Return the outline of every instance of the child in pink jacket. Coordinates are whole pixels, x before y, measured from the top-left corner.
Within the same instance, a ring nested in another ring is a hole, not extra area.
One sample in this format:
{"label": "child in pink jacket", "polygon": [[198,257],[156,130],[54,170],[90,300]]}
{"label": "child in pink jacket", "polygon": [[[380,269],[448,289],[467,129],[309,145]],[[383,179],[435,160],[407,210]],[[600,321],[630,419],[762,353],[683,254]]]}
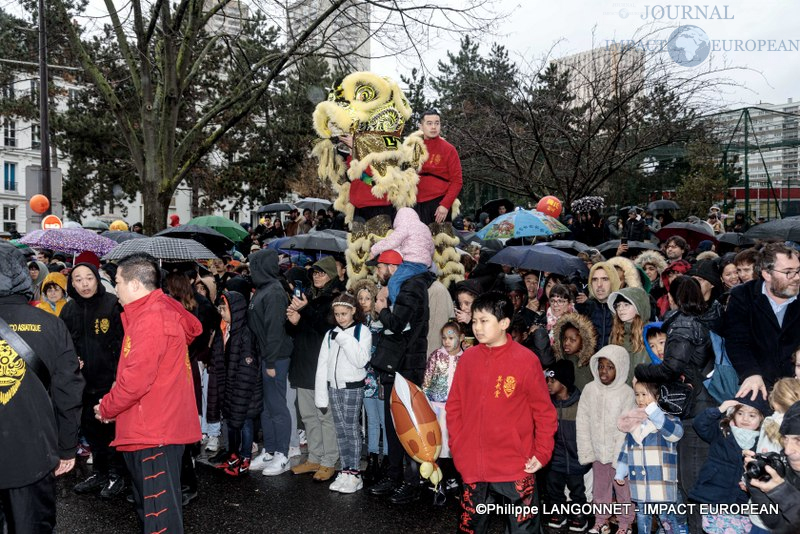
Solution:
{"label": "child in pink jacket", "polygon": [[395,250],[402,256],[403,262],[391,277],[388,284],[390,302],[393,304],[403,282],[408,279],[419,274],[426,272],[431,265],[435,247],[429,227],[421,222],[416,212],[410,208],[400,208],[396,214],[393,225],[394,231],[371,247],[371,253],[374,258],[386,250]]}

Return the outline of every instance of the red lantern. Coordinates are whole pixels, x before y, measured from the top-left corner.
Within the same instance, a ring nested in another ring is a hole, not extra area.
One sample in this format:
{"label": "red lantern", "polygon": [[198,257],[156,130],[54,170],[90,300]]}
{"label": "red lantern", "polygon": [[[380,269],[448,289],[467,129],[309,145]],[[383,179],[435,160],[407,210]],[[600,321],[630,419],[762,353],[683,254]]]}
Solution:
{"label": "red lantern", "polygon": [[553,196],[546,196],[541,198],[536,207],[537,211],[539,211],[553,217],[559,217],[562,211],[562,205],[561,201],[557,198]]}
{"label": "red lantern", "polygon": [[32,211],[38,214],[44,213],[50,207],[50,203],[47,197],[41,194],[37,194],[32,196],[29,202],[29,205]]}

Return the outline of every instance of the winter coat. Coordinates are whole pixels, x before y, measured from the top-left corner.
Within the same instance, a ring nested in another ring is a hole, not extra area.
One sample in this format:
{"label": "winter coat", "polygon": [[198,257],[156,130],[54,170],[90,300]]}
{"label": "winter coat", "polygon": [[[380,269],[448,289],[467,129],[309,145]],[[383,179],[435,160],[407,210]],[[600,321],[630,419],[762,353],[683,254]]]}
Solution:
{"label": "winter coat", "polygon": [[538,359],[529,351],[507,336],[505,344],[494,348],[480,344],[465,351],[459,361],[446,406],[446,418],[451,452],[456,466],[465,483],[486,482],[511,482],[527,477],[523,467],[534,455],[543,466],[549,462],[552,454],[557,426],[556,410],[550,400],[543,371]]}
{"label": "winter coat", "polygon": [[608,344],[613,322],[613,315],[607,307],[605,301],[599,301],[593,292],[591,281],[593,274],[599,269],[603,269],[607,274],[611,282],[611,292],[617,291],[620,285],[619,278],[616,269],[607,262],[600,262],[593,265],[589,274],[589,282],[588,286],[590,297],[586,302],[575,306],[577,312],[589,318],[595,328],[597,336],[596,351]]}
{"label": "winter coat", "polygon": [[729,358],[742,382],[752,375],[761,375],[769,391],[777,380],[783,377],[794,376],[792,361],[792,354],[800,344],[800,299],[796,300],[787,307],[782,325],[779,325],[766,295],[762,294],[763,280],[754,280],[733,288],[725,314],[724,329],[725,347]]}
{"label": "winter coat", "polygon": [[208,293],[208,300],[213,304],[215,304],[217,299],[217,287],[216,282],[213,276],[201,276],[196,283],[201,283],[205,286]]}
{"label": "winter coat", "polygon": [[50,272],[47,264],[37,260],[34,260],[34,263],[36,263],[39,269],[39,274],[36,280],[33,281],[33,296],[32,301],[39,301],[42,296],[42,285],[44,281]]}
{"label": "winter coat", "polygon": [[555,472],[571,475],[583,475],[590,469],[590,465],[581,465],[578,459],[576,422],[581,390],[574,387],[566,400],[561,400],[551,397],[553,403],[556,409],[558,424],[558,428],[555,435],[555,443],[550,468]]}
{"label": "winter coat", "polygon": [[[616,312],[614,306],[619,298],[623,297],[627,300],[633,303],[637,314],[644,322],[648,321],[650,314],[650,302],[647,293],[642,289],[638,287],[626,287],[610,295],[607,303],[609,308],[615,316],[615,321],[619,320],[616,316]],[[630,353],[631,361],[628,376],[627,383],[632,384],[632,380],[634,376],[634,371],[636,366],[650,361],[645,348],[647,345],[646,340],[642,337],[643,345],[642,349],[637,351],[633,351],[633,335],[639,336],[643,336],[643,332],[633,332],[633,322],[627,322],[623,324],[624,329],[624,333],[622,346]]]}
{"label": "winter coat", "polygon": [[376,256],[387,250],[396,250],[402,257],[404,262],[416,262],[430,267],[435,249],[432,235],[428,226],[421,222],[416,212],[411,208],[400,208],[397,212],[393,224],[394,231],[371,247],[371,254]]}
{"label": "winter coat", "polygon": [[454,308],[453,301],[446,287],[441,282],[434,278],[428,288],[429,316],[429,322],[427,340],[426,354],[430,354],[441,346],[441,330],[447,322],[454,317]]}
{"label": "winter coat", "polygon": [[[632,388],[625,383],[628,373],[630,357],[625,348],[614,345],[607,345],[591,357],[590,366],[594,380],[584,388],[578,407],[576,426],[577,432],[577,447],[580,464],[588,464],[596,461],[605,464],[611,464],[616,467],[617,458],[626,434],[617,429],[617,420],[619,416],[635,407],[635,396]],[[616,369],[616,376],[610,385],[604,385],[600,382],[598,372],[598,361],[602,356],[613,363]]]}
{"label": "winter coat", "polygon": [[683,435],[683,428],[679,420],[673,416],[664,414],[655,402],[647,407],[648,418],[644,426],[650,431],[643,435],[642,429],[627,432],[621,451],[617,460],[617,479],[628,478],[632,501],[650,503],[659,502],[674,503],[678,501],[678,462],[677,443]]}
{"label": "winter coat", "polygon": [[319,290],[310,290],[305,293],[309,303],[300,310],[300,319],[297,325],[287,324],[287,330],[292,337],[294,345],[289,373],[289,379],[293,387],[313,390],[316,386],[316,377],[319,354],[324,337],[332,326],[331,307],[334,297],[333,293],[335,280],[332,280]]}
{"label": "winter coat", "polygon": [[224,341],[224,332],[217,332],[214,337],[212,349],[214,370],[217,377],[217,392],[222,406],[213,406],[210,394],[208,404],[209,420],[219,421],[219,411],[231,428],[241,429],[245,421],[256,417],[261,413],[263,400],[262,383],[258,353],[255,349],[253,334],[247,325],[247,305],[244,297],[236,292],[224,291],[221,296],[228,302],[231,318],[228,341]]}
{"label": "winter coat", "polygon": [[638,288],[642,288],[642,282],[639,273],[634,263],[630,259],[623,257],[618,256],[607,259],[605,263],[617,268],[622,269],[625,284],[625,288],[635,287]]}
{"label": "winter coat", "polygon": [[82,408],[82,393],[84,384],[70,334],[61,320],[28,304],[33,289],[27,266],[21,253],[10,244],[0,241],[0,316],[31,348],[49,372],[50,388],[48,393],[33,371],[8,344],[4,343],[3,355],[8,358],[2,373],[5,382],[0,397],[0,419],[2,426],[0,433],[0,457],[5,460],[0,478],[0,489],[20,488],[37,482],[55,469],[60,460],[74,459],[78,438],[78,429]]}
{"label": "winter coat", "polygon": [[648,341],[648,334],[651,329],[657,329],[663,332],[663,322],[659,321],[655,322],[651,322],[645,325],[643,329],[643,338],[645,342],[645,349],[650,359],[650,363],[656,364],[660,364],[663,359],[652,350]]}
{"label": "winter coat", "polygon": [[[67,294],[67,280],[65,276],[59,272],[54,273],[49,273],[45,278],[40,286],[41,292],[41,296],[40,301],[37,307],[45,311],[54,315],[59,316],[67,302],[66,296]],[[58,285],[64,293],[64,296],[59,300],[52,304],[47,298],[44,287],[52,283]]]}
{"label": "winter coat", "polygon": [[730,503],[743,504],[748,502],[748,494],[741,490],[738,485],[744,473],[743,458],[743,450],[738,444],[733,434],[724,435],[720,426],[720,422],[724,415],[717,407],[711,407],[696,416],[693,422],[693,427],[699,437],[711,445],[705,462],[699,472],[695,486],[689,492],[689,498],[697,502],[713,504],[722,503]]}
{"label": "winter coat", "polygon": [[200,322],[177,301],[165,295],[162,290],[156,289],[146,296],[126,305],[121,318],[126,332],[115,385],[100,401],[100,415],[106,419],[116,419],[116,438],[111,444],[122,451],[134,451],[163,445],[196,443],[201,437],[199,420],[195,406],[192,376],[189,367],[188,344],[203,331]]}
{"label": "winter coat", "polygon": [[784,478],[785,482],[767,493],[751,486],[749,487],[752,497],[752,502],[756,504],[777,504],[779,508],[779,514],[760,514],[760,518],[770,532],[774,534],[795,534],[800,523],[800,473],[789,468]]}
{"label": "winter coat", "polygon": [[278,278],[279,274],[278,257],[277,251],[270,249],[262,249],[249,256],[250,268],[253,282],[256,287],[256,292],[249,304],[247,319],[249,328],[254,335],[259,360],[264,363],[267,369],[274,369],[276,360],[290,358],[293,350],[293,342],[286,330],[286,313],[289,303],[288,296]]}
{"label": "winter coat", "polygon": [[71,299],[62,309],[60,317],[65,323],[71,334],[77,355],[83,362],[82,374],[86,380],[85,394],[90,395],[104,394],[109,391],[116,375],[124,333],[121,318],[122,309],[115,295],[109,294],[101,283],[97,269],[92,264],[83,263],[75,265],[89,268],[97,279],[97,292],[87,299],[79,295],[72,285],[72,279],[76,269],[71,271],[68,281],[68,292]]}
{"label": "winter coat", "polygon": [[663,363],[659,364],[642,364],[637,366],[634,373],[637,380],[646,382],[663,383],[680,381],[682,375],[686,382],[692,385],[693,407],[689,419],[697,415],[707,408],[716,405],[703,383],[714,362],[714,354],[709,334],[710,326],[717,325],[719,308],[713,307],[701,317],[689,316],[680,311],[676,311],[669,315],[661,327],[667,334]]}
{"label": "winter coat", "polygon": [[[404,337],[405,354],[396,369],[407,379],[421,386],[427,361],[427,333],[429,321],[429,307],[427,297],[427,289],[434,274],[427,272],[408,279],[402,284],[395,303],[389,308],[384,308],[379,315],[379,319],[384,328],[383,336],[392,335]],[[393,383],[395,377],[386,373],[381,373],[381,382],[385,384]],[[379,340],[376,351],[385,350]]]}
{"label": "winter coat", "polygon": [[[553,350],[555,355],[555,360],[566,359],[572,362],[575,368],[575,386],[582,391],[588,383],[594,379],[589,364],[591,357],[595,352],[597,336],[595,328],[589,319],[578,313],[573,314],[566,314],[561,317],[553,328],[554,336]],[[581,351],[574,355],[564,355],[562,340],[562,332],[569,325],[577,328],[582,341]]]}
{"label": "winter coat", "polygon": [[422,388],[429,400],[433,402],[446,402],[449,394],[450,385],[449,383],[449,371],[451,358],[455,367],[464,351],[460,351],[455,355],[450,355],[442,346],[440,348],[432,352],[428,357]]}
{"label": "winter coat", "polygon": [[[319,408],[325,408],[329,406],[329,399],[328,388],[341,389],[350,389],[365,386],[366,366],[371,355],[372,337],[369,328],[365,325],[354,324],[346,329],[337,326],[326,334],[319,351],[314,391],[315,395],[315,405]],[[332,338],[332,332],[336,332],[336,337]],[[356,339],[356,330],[358,330],[358,339]]]}
{"label": "winter coat", "polygon": [[628,219],[625,223],[624,229],[622,233],[622,236],[627,238],[632,241],[643,241],[648,237],[647,232],[647,226],[645,222],[642,218],[638,217],[633,219]]}

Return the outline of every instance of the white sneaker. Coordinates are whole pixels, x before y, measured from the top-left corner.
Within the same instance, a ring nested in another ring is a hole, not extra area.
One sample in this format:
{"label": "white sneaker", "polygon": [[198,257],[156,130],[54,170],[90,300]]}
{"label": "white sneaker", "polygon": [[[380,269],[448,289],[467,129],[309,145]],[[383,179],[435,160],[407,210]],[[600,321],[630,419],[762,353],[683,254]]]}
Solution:
{"label": "white sneaker", "polygon": [[340,489],[347,479],[350,476],[342,470],[337,476],[333,483],[330,484],[329,489],[332,491],[340,491]]}
{"label": "white sneaker", "polygon": [[249,469],[251,471],[261,471],[268,466],[270,462],[273,458],[273,455],[263,450],[262,453],[252,458],[251,463]]}
{"label": "white sneaker", "polygon": [[307,440],[306,433],[304,429],[298,429],[298,433],[299,445],[302,446],[307,445]]}
{"label": "white sneaker", "polygon": [[206,444],[205,449],[211,452],[217,452],[219,449],[219,436],[210,436]]}
{"label": "white sneaker", "polygon": [[261,473],[266,476],[272,476],[279,475],[286,472],[290,469],[289,461],[283,453],[276,452],[272,459]]}
{"label": "white sneaker", "polygon": [[87,458],[86,463],[88,465],[93,465],[93,455],[91,454],[89,454]]}
{"label": "white sneaker", "polygon": [[344,483],[336,490],[342,493],[347,494],[354,493],[359,490],[363,489],[363,482],[361,476],[357,474],[348,473],[347,477]]}
{"label": "white sneaker", "polygon": [[288,451],[288,458],[291,458],[298,457],[302,455],[301,449],[298,447],[290,447]]}

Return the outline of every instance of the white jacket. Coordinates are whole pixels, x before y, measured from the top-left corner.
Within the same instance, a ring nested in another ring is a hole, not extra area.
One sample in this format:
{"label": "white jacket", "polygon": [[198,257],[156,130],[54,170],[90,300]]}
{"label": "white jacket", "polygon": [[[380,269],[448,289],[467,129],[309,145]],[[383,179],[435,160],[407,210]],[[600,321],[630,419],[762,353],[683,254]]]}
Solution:
{"label": "white jacket", "polygon": [[[358,382],[364,380],[366,376],[365,368],[370,358],[372,342],[372,335],[368,326],[361,324],[358,341],[355,337],[356,323],[344,331],[338,326],[327,333],[324,338],[320,349],[315,382],[315,403],[318,408],[325,408],[329,406],[328,385],[337,389],[345,389],[347,383]],[[337,334],[336,339],[331,339],[331,334],[334,330]]]}

